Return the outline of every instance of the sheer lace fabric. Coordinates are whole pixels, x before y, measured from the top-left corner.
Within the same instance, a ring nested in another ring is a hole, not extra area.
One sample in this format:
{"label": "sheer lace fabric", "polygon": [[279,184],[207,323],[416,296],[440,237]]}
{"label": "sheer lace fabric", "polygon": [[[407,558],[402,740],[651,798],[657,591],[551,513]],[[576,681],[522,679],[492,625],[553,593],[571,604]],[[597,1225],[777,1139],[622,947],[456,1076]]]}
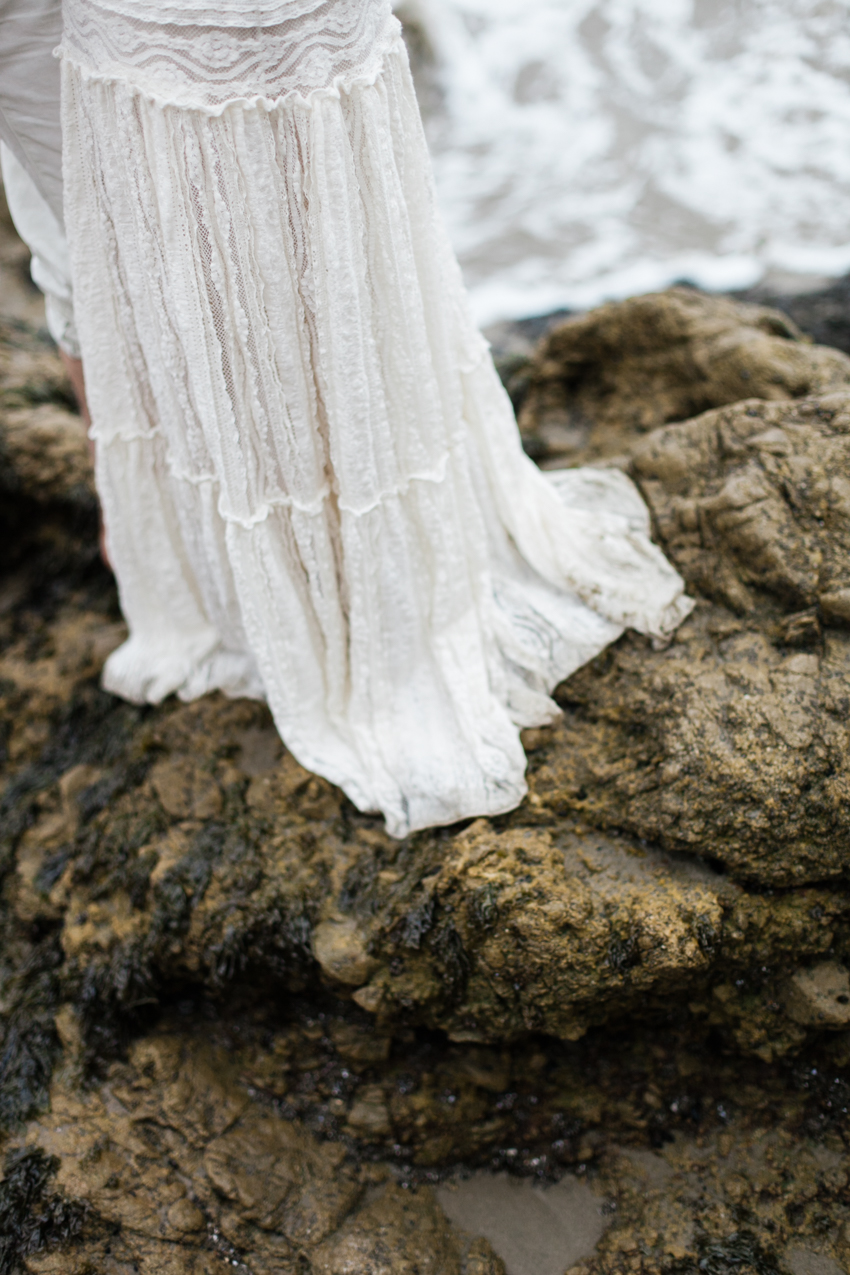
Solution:
{"label": "sheer lace fabric", "polygon": [[398,26],[385,3],[372,0],[269,0],[256,4],[152,4],[104,0],[64,0],[64,50],[90,75],[118,77],[158,102],[216,113],[235,103],[272,105],[287,96],[345,89],[353,77],[361,81],[379,73],[385,52],[398,38]]}
{"label": "sheer lace fabric", "polygon": [[131,636],[106,664],[105,685],[130,699],[155,701],[174,691],[187,699],[212,689],[266,697],[284,741],[302,763],[340,785],[361,809],[383,811],[392,834],[511,809],[526,792],[518,728],[553,720],[550,688],[631,626],[650,634],[668,634],[690,609],[679,578],[649,538],[646,510],[627,478],[595,469],[546,477],[523,455],[512,413],[483,341],[469,319],[460,274],[436,211],[427,154],[399,28],[384,0],[280,0],[215,6],[120,1],[66,0],[63,87],[66,212],[107,535]]}

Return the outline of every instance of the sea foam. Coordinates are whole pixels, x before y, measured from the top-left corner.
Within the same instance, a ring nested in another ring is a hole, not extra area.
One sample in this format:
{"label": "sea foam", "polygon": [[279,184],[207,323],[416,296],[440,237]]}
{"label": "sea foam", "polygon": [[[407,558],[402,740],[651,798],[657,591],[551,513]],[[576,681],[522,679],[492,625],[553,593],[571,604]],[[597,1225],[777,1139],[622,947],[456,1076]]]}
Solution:
{"label": "sea foam", "polygon": [[580,307],[687,279],[709,288],[747,287],[769,270],[835,276],[850,267],[850,3],[837,0],[401,0],[399,14],[419,31],[420,81],[440,200],[481,323],[566,306]]}

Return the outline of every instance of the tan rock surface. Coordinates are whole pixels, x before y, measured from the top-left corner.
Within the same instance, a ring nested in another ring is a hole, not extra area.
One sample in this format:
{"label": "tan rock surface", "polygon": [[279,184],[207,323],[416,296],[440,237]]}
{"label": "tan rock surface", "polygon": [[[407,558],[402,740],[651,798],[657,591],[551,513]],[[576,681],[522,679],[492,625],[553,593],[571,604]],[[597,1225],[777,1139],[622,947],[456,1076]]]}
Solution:
{"label": "tan rock surface", "polygon": [[804,1026],[829,1028],[841,1030],[850,1027],[850,973],[846,967],[835,962],[823,962],[796,972],[789,980],[785,990],[786,1011],[793,1020]]}
{"label": "tan rock surface", "polygon": [[670,421],[683,421],[706,410],[746,399],[783,400],[828,392],[850,384],[850,359],[836,349],[808,344],[791,320],[779,311],[674,287],[668,291],[610,303],[564,322],[545,337],[522,376],[527,385],[520,415],[521,430],[536,454],[575,464],[627,453],[636,437]]}
{"label": "tan rock surface", "polygon": [[[84,1233],[70,1253],[71,1270],[128,1268],[146,1275],[215,1271],[222,1262],[257,1275],[307,1271],[317,1275],[340,1275],[369,1268],[381,1273],[460,1273],[469,1241],[459,1238],[428,1190],[401,1192],[383,1172],[359,1171],[343,1144],[318,1141],[299,1126],[258,1105],[240,1085],[226,1055],[202,1045],[167,1036],[153,1036],[131,1050],[128,1063],[112,1067],[107,1085],[84,1094],[54,1085],[50,1112],[28,1127],[24,1145],[42,1150],[59,1161],[54,1185],[69,1199],[84,1203],[89,1213]],[[56,1268],[51,1253],[30,1258],[28,1270],[47,1273]],[[499,1275],[500,1264],[485,1244],[490,1259],[480,1266],[480,1275]]]}
{"label": "tan rock surface", "polygon": [[791,404],[749,401],[705,414],[685,423],[660,429],[635,446],[631,469],[652,509],[658,534],[675,564],[695,590],[742,615],[758,609],[760,593],[782,610],[784,623],[777,636],[788,646],[816,646],[821,625],[847,625],[850,614],[850,394],[844,391]]}

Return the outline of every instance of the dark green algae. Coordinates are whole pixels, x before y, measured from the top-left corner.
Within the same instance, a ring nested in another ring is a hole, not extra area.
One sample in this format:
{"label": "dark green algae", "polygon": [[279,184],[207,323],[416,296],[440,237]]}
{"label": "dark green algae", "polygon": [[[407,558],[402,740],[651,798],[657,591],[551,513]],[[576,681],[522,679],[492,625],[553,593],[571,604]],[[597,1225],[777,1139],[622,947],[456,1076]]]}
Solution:
{"label": "dark green algae", "polygon": [[6,1155],[0,1187],[0,1275],[15,1275],[21,1268],[21,1263],[28,1255],[56,1247],[70,1245],[81,1236],[85,1222],[91,1220],[84,1205],[66,1198],[52,1188],[52,1181],[59,1167],[58,1157],[48,1157],[40,1147],[14,1149]]}

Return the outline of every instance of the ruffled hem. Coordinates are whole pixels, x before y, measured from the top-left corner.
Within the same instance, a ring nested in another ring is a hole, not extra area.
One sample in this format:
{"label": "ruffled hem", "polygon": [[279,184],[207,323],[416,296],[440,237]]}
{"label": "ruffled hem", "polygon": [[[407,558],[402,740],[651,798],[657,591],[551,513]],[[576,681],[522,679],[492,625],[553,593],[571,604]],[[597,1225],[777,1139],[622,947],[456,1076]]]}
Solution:
{"label": "ruffled hem", "polygon": [[135,701],[208,692],[265,696],[283,740],[300,762],[338,784],[361,809],[383,811],[391,835],[510,810],[526,792],[519,728],[553,721],[552,688],[632,626],[659,638],[668,634],[690,609],[679,578],[650,539],[647,513],[629,480],[614,470],[543,476],[522,452],[513,412],[468,313],[459,271],[437,214],[427,154],[403,46],[394,38],[375,50],[370,70],[303,98],[310,110],[290,109],[297,96],[232,100],[224,110],[157,101],[120,78],[93,77],[68,59],[63,67],[67,217],[77,285],[75,300],[95,426],[97,481],[130,640],[106,664],[105,686]]}
{"label": "ruffled hem", "polygon": [[211,633],[187,642],[185,633],[179,646],[171,642],[167,646],[153,638],[134,635],[108,656],[102,675],[102,686],[109,692],[136,704],[157,704],[173,693],[186,702],[215,691],[221,691],[229,697],[265,700],[266,694],[250,652],[234,652],[221,649],[217,634]]}

